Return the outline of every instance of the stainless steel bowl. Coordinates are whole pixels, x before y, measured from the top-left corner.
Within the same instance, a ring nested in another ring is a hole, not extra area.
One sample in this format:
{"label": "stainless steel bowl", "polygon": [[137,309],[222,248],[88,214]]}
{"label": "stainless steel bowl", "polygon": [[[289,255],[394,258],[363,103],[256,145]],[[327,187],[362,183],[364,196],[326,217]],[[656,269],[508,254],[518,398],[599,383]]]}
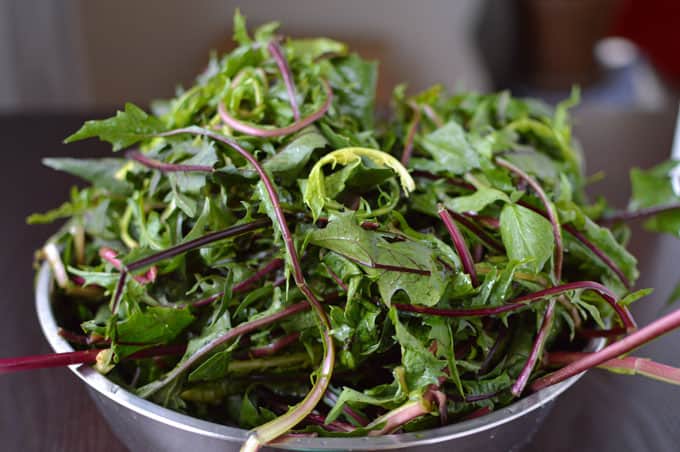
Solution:
{"label": "stainless steel bowl", "polygon": [[[548,413],[553,400],[581,378],[582,374],[533,394],[509,406],[479,418],[417,433],[357,438],[297,438],[275,446],[281,449],[310,451],[351,450],[379,450],[406,449],[416,451],[443,451],[454,450],[458,452],[503,452],[520,450],[530,439]],[[99,410],[112,429],[131,451],[200,452],[218,451],[222,452],[237,451],[246,438],[248,431],[201,420],[172,411],[138,397],[122,388],[86,365],[73,365],[69,368],[85,383]],[[39,321],[46,338],[56,352],[69,352],[74,350],[59,334],[51,306],[53,283],[49,266],[44,263],[39,272],[36,282],[36,305]]]}

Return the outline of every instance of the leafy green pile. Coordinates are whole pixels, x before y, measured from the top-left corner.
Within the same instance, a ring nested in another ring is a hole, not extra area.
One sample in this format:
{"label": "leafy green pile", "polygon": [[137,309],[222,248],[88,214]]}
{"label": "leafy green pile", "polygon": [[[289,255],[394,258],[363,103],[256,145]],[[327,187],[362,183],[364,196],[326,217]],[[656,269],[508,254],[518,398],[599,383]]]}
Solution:
{"label": "leafy green pile", "polygon": [[[152,115],[129,103],[113,118],[86,122],[67,142],[93,137],[112,143],[114,152],[137,145],[125,158],[44,160],[47,165],[90,181],[87,187],[72,190],[71,199],[53,211],[29,217],[33,224],[69,219],[42,250],[59,284],[57,314],[64,336],[79,347],[98,349],[96,367],[122,386],[169,408],[217,422],[255,430],[245,448],[254,448],[291,430],[320,435],[360,435],[425,429],[479,415],[511,403],[549,371],[543,350],[581,350],[592,336],[618,337],[636,328],[627,306],[646,292],[629,292],[638,276],[635,258],[625,250],[626,228],[618,223],[612,230],[597,224],[606,215],[604,203],[587,204],[581,154],[572,138],[567,110],[578,101],[578,93],[552,110],[535,101],[512,98],[508,93],[447,95],[439,86],[408,98],[402,85],[395,90],[391,120],[379,124],[374,120],[377,65],[349,52],[345,45],[329,39],[281,39],[275,23],[262,26],[250,38],[241,15],[235,15],[235,51],[212,60],[193,86],[170,101],[154,103]],[[672,191],[665,200],[648,198],[654,180],[671,187],[665,168],[658,175],[635,172],[636,206],[646,208],[677,201]],[[677,217],[656,219],[657,228],[678,231]]]}

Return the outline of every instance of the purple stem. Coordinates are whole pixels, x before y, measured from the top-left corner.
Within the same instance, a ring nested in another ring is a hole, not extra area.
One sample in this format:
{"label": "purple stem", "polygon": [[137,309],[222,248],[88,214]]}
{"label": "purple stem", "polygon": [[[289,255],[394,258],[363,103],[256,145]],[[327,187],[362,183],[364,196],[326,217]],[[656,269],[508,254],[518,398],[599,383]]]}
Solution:
{"label": "purple stem", "polygon": [[414,140],[417,129],[420,122],[421,114],[420,110],[416,104],[408,103],[413,112],[413,115],[407,134],[401,159],[401,164],[407,167],[411,157],[413,149]]}
{"label": "purple stem", "polygon": [[424,270],[416,268],[408,267],[396,266],[392,265],[373,262],[364,261],[338,252],[335,253],[349,260],[362,266],[374,269],[380,269],[390,271],[428,276],[432,273],[428,270]]}
{"label": "purple stem", "polygon": [[[97,356],[103,349],[89,349],[89,350],[41,355],[28,356],[17,358],[0,359],[0,375],[14,372],[47,368],[62,367],[75,364],[92,364],[96,362]],[[160,356],[175,355],[183,353],[186,348],[186,344],[181,344],[177,345],[172,345],[153,347],[133,353],[124,359],[140,359]]]}
{"label": "purple stem", "polygon": [[[326,91],[326,100],[318,110],[286,127],[280,128],[265,128],[242,122],[230,115],[221,101],[218,105],[218,111],[221,118],[224,123],[235,130],[248,135],[260,137],[274,137],[288,135],[296,132],[313,123],[325,115],[331,105],[333,96],[332,90],[328,82],[322,79],[322,82]],[[177,131],[167,132],[172,133]],[[179,130],[186,130],[190,128]]]}
{"label": "purple stem", "polygon": [[283,267],[284,263],[284,259],[276,258],[271,261],[266,265],[260,269],[250,277],[234,285],[232,289],[233,293],[241,293],[251,288],[254,284],[258,282],[266,276],[271,273]]}
{"label": "purple stem", "polygon": [[471,233],[478,237],[480,241],[484,243],[489,248],[501,253],[505,251],[503,245],[493,237],[464,216],[449,209],[449,212],[453,218]]}
{"label": "purple stem", "polygon": [[538,379],[530,386],[532,390],[537,391],[562,381],[570,377],[593,367],[597,366],[639,347],[648,342],[661,336],[670,331],[680,327],[680,310],[675,310],[646,326],[596,352],[591,353],[584,357],[552,373]]}
{"label": "purple stem", "polygon": [[121,267],[121,274],[115,290],[111,305],[111,312],[116,313],[118,308],[124,287],[128,272],[140,269],[158,262],[223,239],[253,231],[262,227],[269,225],[270,221],[266,218],[262,218],[251,222],[233,226],[223,230],[210,233],[196,239],[177,245],[155,254],[151,255],[129,264],[125,267]]}
{"label": "purple stem", "polygon": [[174,164],[164,162],[150,158],[138,151],[135,150],[126,152],[126,157],[135,161],[147,167],[165,172],[208,172],[210,173],[214,171],[213,167],[204,165]]}
{"label": "purple stem", "polygon": [[518,377],[512,386],[511,391],[512,394],[517,397],[521,394],[526,386],[541,353],[551,327],[554,314],[555,300],[551,299],[548,304],[542,320],[541,326],[532,346],[529,356]]}
{"label": "purple stem", "polygon": [[344,292],[348,292],[348,287],[340,277],[328,266],[324,264],[324,266],[331,277],[336,283]]}
{"label": "purple stem", "polygon": [[479,283],[475,269],[472,257],[463,237],[455,223],[451,215],[443,205],[438,205],[438,212],[440,217],[444,223],[450,235],[456,249],[460,257],[464,271],[469,274],[473,287],[477,287]]}
{"label": "purple stem", "polygon": [[[326,391],[333,372],[335,357],[334,343],[329,332],[330,324],[325,311],[310,288],[305,280],[295,245],[280,204],[277,192],[270,178],[256,158],[233,140],[212,131],[195,127],[188,127],[163,133],[161,136],[170,136],[185,133],[208,137],[227,145],[236,151],[254,167],[266,189],[280,230],[293,271],[294,280],[298,288],[305,296],[318,318],[324,345],[324,355],[318,371],[317,378],[311,390],[303,400],[285,414],[253,430],[244,444],[244,449],[256,449],[289,430],[300,422],[305,416],[311,412],[321,399]],[[330,105],[332,95],[329,84],[323,81],[328,91],[327,105]]]}
{"label": "purple stem", "polygon": [[297,103],[295,86],[289,66],[281,47],[276,40],[271,40],[268,45],[268,50],[276,62],[283,79],[286,86],[290,104],[295,121],[300,121],[300,111]]}
{"label": "purple stem", "polygon": [[[501,158],[496,158],[497,164],[516,174],[522,180],[531,187],[544,206],[546,211],[547,217],[551,224],[555,244],[554,255],[553,275],[557,284],[562,278],[563,254],[563,247],[561,227],[556,212],[539,183],[520,168]],[[555,300],[551,298],[544,313],[541,325],[532,345],[529,356],[511,390],[512,394],[517,397],[522,393],[527,384],[546,341],[552,324],[555,306]]]}
{"label": "purple stem", "polygon": [[298,332],[294,332],[279,338],[264,346],[252,348],[249,351],[250,354],[255,357],[262,357],[271,355],[276,353],[282,349],[294,343],[299,339],[300,333]]}
{"label": "purple stem", "polygon": [[645,208],[632,211],[617,211],[604,216],[599,222],[608,224],[617,222],[642,219],[659,214],[680,209],[680,204],[670,204],[668,205],[664,205]]}
{"label": "purple stem", "polygon": [[501,158],[496,158],[497,164],[509,170],[514,173],[528,184],[539,198],[543,204],[546,210],[547,217],[551,224],[555,243],[553,272],[555,277],[555,281],[559,282],[561,279],[563,259],[563,245],[560,224],[556,213],[547,196],[538,182],[518,167],[507,161]]}
{"label": "purple stem", "polygon": [[151,392],[147,393],[147,396],[155,392],[180,375],[209,354],[217,347],[230,341],[240,336],[251,332],[282,319],[311,308],[305,300],[292,305],[282,310],[270,315],[251,321],[242,323],[207,343],[200,348],[192,355],[173,369],[161,379],[154,382]]}
{"label": "purple stem", "polygon": [[567,224],[562,227],[578,240],[592,252],[608,267],[612,270],[623,284],[628,290],[632,289],[632,284],[624,274],[623,272],[610,257],[590,241],[579,231],[572,225]]}
{"label": "purple stem", "polygon": [[[572,225],[563,223],[562,228],[583,244],[586,247],[594,253],[619,279],[629,291],[632,287],[632,284],[624,274],[623,272],[609,256],[600,249]],[[547,213],[523,201],[518,201],[518,204],[523,206],[547,218]]]}
{"label": "purple stem", "polygon": [[409,304],[392,304],[398,310],[445,317],[472,317],[491,316],[520,309],[531,303],[542,301],[547,297],[558,295],[569,291],[581,289],[595,291],[615,310],[627,332],[636,330],[635,321],[626,307],[618,304],[615,295],[606,287],[596,282],[590,281],[579,281],[553,287],[528,294],[518,297],[503,305],[495,307],[483,308],[455,309],[447,309],[427,307]]}

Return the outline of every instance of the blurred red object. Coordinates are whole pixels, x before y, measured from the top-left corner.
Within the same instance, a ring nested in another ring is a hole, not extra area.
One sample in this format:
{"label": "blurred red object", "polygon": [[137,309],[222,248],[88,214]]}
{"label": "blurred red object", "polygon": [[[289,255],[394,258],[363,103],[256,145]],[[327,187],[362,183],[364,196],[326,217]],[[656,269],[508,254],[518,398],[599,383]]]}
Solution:
{"label": "blurred red object", "polygon": [[660,72],[677,83],[680,79],[680,0],[627,0],[622,2],[612,30],[613,35],[625,37],[637,44]]}

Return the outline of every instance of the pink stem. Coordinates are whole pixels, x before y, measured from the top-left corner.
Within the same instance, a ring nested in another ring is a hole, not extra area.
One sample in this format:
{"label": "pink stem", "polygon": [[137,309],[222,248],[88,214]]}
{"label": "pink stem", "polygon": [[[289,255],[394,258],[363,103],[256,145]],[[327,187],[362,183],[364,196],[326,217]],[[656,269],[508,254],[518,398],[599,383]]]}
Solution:
{"label": "pink stem", "polygon": [[[434,396],[430,388],[425,393],[422,398],[407,403],[393,410],[378,418],[366,427],[369,431],[367,436],[376,436],[393,433],[406,423],[423,415],[430,413],[432,400]],[[374,430],[369,430],[372,428],[377,428]]]}
{"label": "pink stem", "polygon": [[264,346],[252,348],[249,351],[250,354],[255,357],[262,357],[271,355],[276,353],[282,349],[294,343],[299,339],[300,334],[299,332],[295,332],[287,335],[283,336]]}
{"label": "pink stem", "polygon": [[[621,373],[638,374],[674,384],[680,384],[680,369],[660,363],[658,363],[646,358],[636,357],[612,358],[596,367]],[[565,366],[588,356],[592,353],[580,352],[552,352],[545,354],[544,360],[548,366]]]}
{"label": "pink stem", "polygon": [[438,127],[440,128],[444,126],[444,122],[443,121],[439,116],[432,108],[430,105],[426,104],[425,103],[422,107],[423,111],[428,118]]}
{"label": "pink stem", "polygon": [[152,159],[137,151],[128,151],[126,154],[127,158],[131,159],[149,168],[156,169],[165,172],[212,172],[214,171],[213,167],[204,165],[172,164]]}
{"label": "pink stem", "polygon": [[218,111],[221,118],[224,123],[233,129],[248,135],[260,137],[274,137],[288,135],[298,131],[313,123],[325,115],[331,105],[333,96],[331,88],[327,81],[321,79],[326,91],[326,99],[324,103],[318,110],[288,126],[281,128],[265,128],[242,122],[230,115],[221,101],[218,105]]}
{"label": "pink stem", "polygon": [[622,323],[628,332],[634,331],[636,327],[635,321],[626,307],[618,304],[615,295],[606,287],[596,282],[590,281],[579,281],[565,284],[542,290],[518,297],[503,305],[495,307],[483,308],[457,309],[446,309],[427,307],[409,304],[393,304],[395,308],[402,311],[415,312],[427,315],[431,315],[449,317],[475,317],[496,315],[520,309],[526,306],[526,304],[542,301],[548,297],[558,295],[565,292],[581,289],[595,291],[616,311]]}
{"label": "pink stem", "polygon": [[283,52],[280,46],[276,40],[271,40],[268,45],[268,50],[276,62],[283,79],[286,86],[290,104],[295,121],[300,121],[300,113],[296,97],[296,91],[290,68]]}
{"label": "pink stem", "polygon": [[440,217],[444,223],[451,237],[455,247],[460,257],[464,271],[469,274],[473,287],[475,287],[479,284],[472,257],[463,237],[455,223],[451,215],[445,207],[439,204],[438,211]]}
{"label": "pink stem", "polygon": [[634,349],[674,329],[680,327],[680,310],[676,310],[666,315],[646,326],[597,352],[592,353],[574,362],[555,372],[538,379],[531,385],[531,389],[537,391],[543,388],[550,386],[598,365],[617,357]]}
{"label": "pink stem", "polygon": [[[102,247],[99,251],[100,257],[108,262],[115,268],[120,271],[123,266],[121,261],[117,257],[117,252],[110,248],[106,247]],[[152,265],[144,275],[137,275],[133,277],[137,282],[143,285],[147,284],[152,283],[156,280],[157,274],[157,268]]]}

